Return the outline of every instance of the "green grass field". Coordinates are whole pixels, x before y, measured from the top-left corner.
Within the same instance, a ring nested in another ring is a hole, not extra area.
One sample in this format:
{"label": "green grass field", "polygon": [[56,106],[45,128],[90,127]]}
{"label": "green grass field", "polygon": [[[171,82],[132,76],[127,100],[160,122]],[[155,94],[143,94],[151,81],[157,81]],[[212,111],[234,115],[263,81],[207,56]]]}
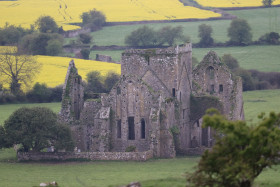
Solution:
{"label": "green grass field", "polygon": [[[148,24],[126,25],[115,26],[109,27],[105,27],[101,30],[96,32],[91,33],[95,45],[104,46],[116,45],[125,46],[124,41],[125,37],[133,31],[140,27],[144,25],[150,26],[156,30],[165,26],[183,26],[184,35],[190,37],[192,42],[196,44],[199,40],[198,35],[198,26],[202,24],[208,24],[213,28],[213,32],[212,36],[216,42],[224,42],[229,40],[227,34],[227,30],[230,24],[231,20],[216,20],[214,21],[205,21],[191,22],[169,23],[154,23]],[[260,36],[268,32],[280,32],[280,22],[279,24],[280,16],[280,7],[271,8],[253,9],[248,10],[228,11],[230,13],[239,17],[247,20],[252,29],[253,36],[253,40],[257,40]],[[66,44],[67,42],[72,39],[67,39]]]}
{"label": "green grass field", "polygon": [[[162,187],[167,187],[172,186],[183,187],[186,185],[185,176],[185,172],[191,172],[198,161],[200,157],[187,157],[171,159],[153,159],[147,162],[131,162],[111,161],[103,162],[99,161],[93,162],[77,162],[49,163],[45,162],[41,163],[17,163],[14,149],[4,149],[0,151],[0,186],[10,187],[19,186],[27,187],[32,186],[37,186],[42,182],[57,181],[60,186],[74,187],[75,186],[117,186],[126,184],[135,181],[140,181],[144,187],[151,187],[155,186]],[[256,115],[264,111],[275,111],[279,112],[280,100],[279,98],[280,90],[267,90],[263,91],[258,91],[244,92],[244,107],[246,119],[250,124],[257,121]],[[280,186],[279,171],[280,173],[280,165],[272,169],[268,169],[259,176],[256,181],[256,186],[271,187],[276,187]],[[43,106],[51,108],[54,112],[58,112],[60,108],[60,103],[42,103],[40,104],[22,104],[0,105],[1,122],[3,122],[13,111],[22,106],[32,107],[33,106]]]}
{"label": "green grass field", "polygon": [[[42,182],[57,181],[60,187],[66,187],[89,186],[93,187],[114,186],[118,186],[127,184],[133,181],[140,181],[143,187],[184,187],[186,184],[185,176],[186,172],[190,172],[194,171],[194,167],[198,161],[200,157],[181,157],[173,159],[153,159],[146,162],[136,162],[130,161],[128,162],[116,161],[75,162],[64,162],[60,163],[56,162],[30,163],[32,162],[22,163],[15,163],[15,152],[11,149],[6,149],[4,150],[0,150],[0,182],[1,186],[9,187],[20,186],[24,187],[37,186]],[[279,175],[280,165],[271,169],[267,169],[257,178],[256,183],[257,186],[270,187],[276,187],[280,185]]]}
{"label": "green grass field", "polygon": [[[259,46],[255,46],[240,47],[236,47],[214,48],[193,48],[192,52],[194,57],[201,61],[206,54],[211,50],[215,51],[221,58],[225,54],[230,54],[238,60],[241,67],[245,69],[255,69],[261,71],[269,72],[273,71],[276,72],[280,72],[280,61],[279,63],[280,55],[280,46],[269,45]],[[94,59],[96,54],[102,54],[111,56],[115,61],[120,61],[122,51],[93,51],[91,54],[91,58]]]}

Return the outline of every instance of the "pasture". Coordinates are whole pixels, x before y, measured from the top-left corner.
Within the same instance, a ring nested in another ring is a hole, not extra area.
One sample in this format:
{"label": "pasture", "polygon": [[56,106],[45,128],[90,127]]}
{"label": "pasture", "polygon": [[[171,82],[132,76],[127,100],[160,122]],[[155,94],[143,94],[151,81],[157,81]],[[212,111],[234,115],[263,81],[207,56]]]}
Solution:
{"label": "pasture", "polygon": [[[172,186],[183,187],[186,185],[185,176],[186,172],[192,172],[194,167],[198,161],[200,157],[180,157],[173,159],[152,159],[146,162],[138,162],[128,161],[130,162],[114,161],[76,162],[39,162],[16,163],[16,152],[12,149],[2,149],[0,152],[0,184],[7,187],[20,186],[26,187],[39,185],[42,182],[57,181],[61,187],[88,186],[94,186],[98,187],[109,186],[117,186],[127,184],[133,181],[140,181],[143,187],[167,187]],[[273,111],[279,112],[280,100],[279,98],[280,90],[266,90],[262,91],[243,92],[244,103],[244,107],[246,119],[250,124],[254,124],[257,120],[256,116],[261,112],[266,111]],[[256,180],[256,186],[271,187],[278,187],[280,184],[279,176],[280,166],[277,166],[272,169],[266,169]],[[40,104],[22,104],[0,105],[1,123],[15,110],[22,106],[32,107],[35,106],[43,106],[48,107],[57,113],[60,109],[60,103],[42,103]]]}
{"label": "pasture", "polygon": [[[178,26],[182,26],[184,35],[190,37],[192,43],[196,43],[199,42],[198,31],[198,26],[202,24],[206,24],[211,26],[213,30],[212,36],[216,42],[225,42],[229,40],[227,34],[227,30],[230,25],[231,20],[215,20],[213,21],[206,21],[186,22],[164,23],[136,24],[138,25],[120,25],[116,26],[104,27],[102,30],[91,33],[94,41],[94,45],[103,46],[117,45],[121,46],[125,45],[124,41],[126,36],[130,34],[133,31],[144,25],[149,26],[156,30],[157,30],[165,26],[171,26],[173,27]],[[269,8],[255,9],[246,10],[226,11],[240,18],[247,20],[252,29],[253,36],[253,40],[258,40],[260,36],[261,36],[268,32],[280,32],[280,22],[279,24],[280,16],[280,7],[273,8]],[[73,39],[66,39],[66,42],[68,42]]]}

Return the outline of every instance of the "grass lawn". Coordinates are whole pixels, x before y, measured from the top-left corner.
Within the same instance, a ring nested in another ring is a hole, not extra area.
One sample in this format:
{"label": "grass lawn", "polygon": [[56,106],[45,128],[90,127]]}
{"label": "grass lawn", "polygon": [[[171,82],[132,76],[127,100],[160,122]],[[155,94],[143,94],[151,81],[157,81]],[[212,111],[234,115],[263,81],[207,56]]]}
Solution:
{"label": "grass lawn", "polygon": [[[39,163],[16,163],[15,151],[12,149],[2,149],[0,152],[0,184],[7,187],[20,186],[26,187],[39,185],[42,182],[57,181],[59,185],[63,187],[82,186],[95,186],[99,187],[106,186],[117,186],[127,184],[133,181],[140,181],[143,187],[168,187],[172,186],[183,187],[186,185],[185,176],[185,172],[191,172],[198,161],[200,157],[181,157],[173,159],[155,159],[145,162],[100,161],[90,162],[67,162],[59,163],[55,162],[51,163],[47,162]],[[280,90],[267,90],[263,91],[258,91],[244,92],[244,107],[246,119],[251,123],[257,121],[256,117],[259,113],[264,111],[268,112],[273,110],[279,112],[280,100],[279,98]],[[271,187],[276,187],[280,186],[279,171],[280,173],[280,165],[271,169],[266,170],[256,179],[256,186]],[[0,105],[0,113],[2,122],[15,110],[22,106],[45,106],[50,108],[57,113],[60,108],[60,103],[43,103],[41,104],[22,104]]]}
{"label": "grass lawn", "polygon": [[249,123],[254,123],[258,121],[257,115],[261,113],[261,112],[265,112],[267,114],[272,111],[275,111],[276,113],[280,113],[280,99],[279,94],[280,96],[280,90],[264,90],[260,91],[253,91],[243,92],[244,108],[246,121],[251,122]]}
{"label": "grass lawn", "polygon": [[[37,186],[42,182],[58,181],[59,186],[64,187],[90,186],[92,187],[115,186],[125,185],[133,181],[140,181],[143,187],[184,187],[186,184],[185,176],[186,172],[190,172],[194,171],[194,167],[198,161],[200,157],[181,157],[173,159],[153,159],[146,162],[135,162],[131,161],[127,162],[119,161],[115,161],[75,162],[64,162],[60,163],[56,162],[44,162],[40,163],[36,162],[18,163],[14,162],[15,156],[13,149],[0,150],[0,182],[1,186],[9,187],[20,186],[24,187]],[[256,185],[267,187],[275,187],[280,185],[279,174],[280,166],[278,166],[273,169],[267,169],[257,178]]]}

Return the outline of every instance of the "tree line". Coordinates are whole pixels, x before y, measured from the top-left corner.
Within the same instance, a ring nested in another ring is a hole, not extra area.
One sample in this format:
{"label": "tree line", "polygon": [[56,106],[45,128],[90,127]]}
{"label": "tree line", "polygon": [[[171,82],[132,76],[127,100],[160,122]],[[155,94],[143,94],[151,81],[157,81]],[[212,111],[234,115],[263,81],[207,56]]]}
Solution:
{"label": "tree line", "polygon": [[[232,20],[230,25],[228,29],[227,35],[230,39],[225,43],[215,43],[215,42],[212,36],[213,30],[210,25],[204,24],[199,25],[198,30],[198,36],[200,40],[197,44],[193,44],[194,46],[199,47],[204,47],[227,46],[243,46],[253,44],[267,44],[280,45],[279,37],[280,39],[279,33],[273,32],[267,33],[260,37],[258,41],[252,41],[252,34],[250,26],[246,20],[237,18]],[[125,39],[125,43],[129,46],[136,47],[154,47],[171,46],[179,42],[183,42],[190,41],[190,38],[183,35],[183,30],[181,26],[175,27],[167,26],[160,29],[156,31],[151,28],[147,26],[143,26],[128,34]]]}

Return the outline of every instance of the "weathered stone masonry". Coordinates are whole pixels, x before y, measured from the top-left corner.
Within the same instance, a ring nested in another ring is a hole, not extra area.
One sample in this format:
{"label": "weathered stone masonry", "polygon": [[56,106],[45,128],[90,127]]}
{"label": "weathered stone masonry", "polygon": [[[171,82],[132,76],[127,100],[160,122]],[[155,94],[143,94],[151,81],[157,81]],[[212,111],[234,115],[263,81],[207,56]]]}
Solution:
{"label": "weathered stone masonry", "polygon": [[65,82],[63,95],[62,108],[60,114],[61,119],[71,125],[76,142],[76,146],[83,151],[104,153],[111,152],[125,153],[128,149],[133,149],[137,152],[145,152],[150,151],[154,157],[173,158],[176,154],[191,154],[200,153],[213,144],[213,133],[210,128],[205,129],[201,128],[202,118],[207,108],[216,107],[231,120],[244,119],[243,108],[241,79],[233,75],[227,67],[221,63],[215,52],[209,52],[198,66],[193,69],[192,64],[192,48],[190,43],[180,47],[161,49],[149,49],[145,50],[131,49],[126,51],[122,54],[121,69],[121,79],[113,88],[109,94],[103,94],[99,100],[83,101],[83,88],[81,79],[73,62],[70,62]]}

